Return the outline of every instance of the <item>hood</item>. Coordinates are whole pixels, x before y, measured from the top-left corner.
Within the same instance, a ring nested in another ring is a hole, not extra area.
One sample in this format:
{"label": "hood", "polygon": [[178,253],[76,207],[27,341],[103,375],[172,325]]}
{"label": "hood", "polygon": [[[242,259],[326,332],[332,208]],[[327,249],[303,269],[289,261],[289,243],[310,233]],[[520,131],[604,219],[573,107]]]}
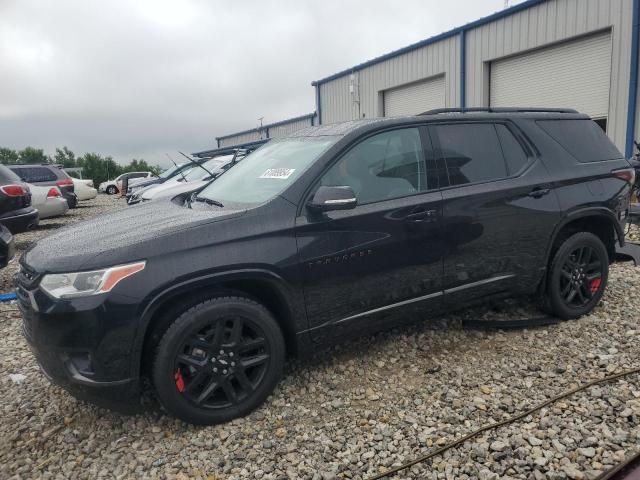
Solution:
{"label": "hood", "polygon": [[[22,260],[38,272],[66,272],[101,268],[134,261],[148,257],[150,250],[156,255],[189,248],[189,241],[198,242],[202,237],[195,230],[187,235],[183,234],[212,223],[237,217],[245,213],[245,210],[220,209],[189,209],[168,201],[161,201],[131,207],[62,229],[56,233],[41,240],[27,250]],[[158,241],[164,237],[165,241]]]}
{"label": "hood", "polygon": [[143,181],[137,182],[134,185],[130,184],[129,187],[137,189],[140,189],[151,185],[163,183],[163,179],[155,177],[148,179],[144,179]]}
{"label": "hood", "polygon": [[155,189],[145,192],[142,196],[143,199],[148,200],[157,200],[161,198],[172,198],[177,195],[197,190],[207,184],[209,181],[192,181],[190,182],[181,182],[159,187]]}

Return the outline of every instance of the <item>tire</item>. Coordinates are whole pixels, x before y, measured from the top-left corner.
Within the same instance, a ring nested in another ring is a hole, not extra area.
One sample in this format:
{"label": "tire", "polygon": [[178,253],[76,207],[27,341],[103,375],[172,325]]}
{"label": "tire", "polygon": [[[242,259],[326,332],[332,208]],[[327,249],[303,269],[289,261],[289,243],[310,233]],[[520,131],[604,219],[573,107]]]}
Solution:
{"label": "tire", "polygon": [[152,379],[160,402],[170,414],[188,423],[203,425],[222,423],[247,414],[263,403],[275,387],[282,375],[285,355],[285,342],[279,326],[272,314],[263,306],[245,297],[215,297],[199,303],[185,311],[171,324],[158,343],[152,369]]}
{"label": "tire", "polygon": [[569,237],[562,243],[554,255],[548,275],[544,303],[551,314],[561,319],[574,319],[590,313],[600,301],[607,285],[609,266],[609,258],[605,245],[596,235],[588,232],[580,232]]}
{"label": "tire", "polygon": [[107,194],[112,195],[116,194],[118,191],[117,187],[111,185],[107,187],[106,192]]}

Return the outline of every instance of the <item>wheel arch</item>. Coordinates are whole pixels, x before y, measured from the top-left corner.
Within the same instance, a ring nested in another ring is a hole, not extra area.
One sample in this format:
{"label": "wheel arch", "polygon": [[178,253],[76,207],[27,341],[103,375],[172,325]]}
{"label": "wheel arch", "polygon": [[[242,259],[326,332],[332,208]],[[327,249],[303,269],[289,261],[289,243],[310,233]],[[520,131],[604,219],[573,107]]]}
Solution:
{"label": "wheel arch", "polygon": [[169,286],[156,294],[147,304],[141,316],[140,326],[136,338],[135,358],[132,375],[136,376],[147,372],[155,344],[180,312],[184,311],[186,306],[192,305],[212,296],[234,295],[247,297],[265,306],[273,315],[282,330],[288,355],[298,356],[299,349],[297,332],[305,328],[296,327],[296,321],[305,320],[295,297],[296,293],[281,277],[272,272],[264,270],[241,270],[196,278]]}
{"label": "wheel arch", "polygon": [[[619,245],[623,246],[625,242],[624,237],[624,230],[617,220],[614,214],[608,209],[604,207],[591,207],[573,211],[567,214],[557,226],[554,232],[548,251],[547,262],[551,260],[554,247],[565,231],[587,231],[593,233],[601,239],[607,248],[610,255],[615,252],[615,246],[616,240]],[[614,251],[609,251],[612,247]]]}
{"label": "wheel arch", "polygon": [[[624,246],[624,232],[614,215],[609,209],[602,207],[590,207],[573,211],[567,214],[555,228],[547,248],[545,259],[545,266],[547,270],[557,250],[564,240],[574,233],[581,231],[591,232],[600,238],[603,242],[612,261],[615,255],[615,251],[616,243]],[[547,274],[545,274],[539,286],[539,292],[544,292],[546,285]]]}

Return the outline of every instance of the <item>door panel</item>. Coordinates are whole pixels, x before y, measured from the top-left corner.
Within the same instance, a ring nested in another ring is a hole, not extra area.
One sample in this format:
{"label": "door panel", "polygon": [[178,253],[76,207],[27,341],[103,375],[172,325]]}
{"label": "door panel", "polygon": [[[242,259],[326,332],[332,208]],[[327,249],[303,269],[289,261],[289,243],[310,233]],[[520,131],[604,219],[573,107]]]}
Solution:
{"label": "door panel", "polygon": [[[296,223],[299,255],[304,269],[304,286],[307,311],[312,337],[318,343],[347,333],[374,329],[395,321],[406,312],[419,307],[427,312],[438,310],[442,303],[442,275],[444,246],[442,235],[442,195],[438,190],[428,191],[435,178],[429,179],[433,172],[426,169],[422,148],[423,132],[414,127],[395,134],[383,133],[362,141],[334,164],[319,182],[324,185],[347,185],[353,188],[360,203],[355,209],[321,213],[303,210]],[[397,198],[379,199],[384,195]],[[399,140],[402,145],[393,144]]]}
{"label": "door panel", "polygon": [[[329,212],[318,218],[307,213],[297,219],[298,250],[304,270],[305,297],[310,326],[317,341],[326,335],[332,336],[338,333],[334,327],[327,331],[329,326],[351,329],[374,328],[392,318],[388,315],[399,314],[403,307],[416,303],[428,313],[441,308],[443,242],[441,228],[442,202],[441,192],[436,192],[357,207],[353,210]],[[392,305],[432,294],[431,297],[392,307]]]}
{"label": "door panel", "polygon": [[[459,184],[443,189],[444,236],[449,241],[444,263],[443,287],[445,291],[445,304],[453,307],[473,302],[486,296],[507,293],[527,293],[534,289],[543,272],[547,239],[558,219],[556,196],[548,190],[548,173],[538,158],[530,157],[518,176],[490,180],[480,176],[500,175],[499,164],[504,161],[503,150],[509,155],[515,155],[513,146],[501,141],[487,128],[479,138],[471,129],[466,131],[466,137],[476,139],[463,146],[465,139],[460,137],[456,151],[452,153],[451,145],[455,145],[454,137],[442,142],[443,136],[434,128],[432,132],[439,160],[446,163],[450,182]],[[522,163],[511,157],[505,164],[503,177],[510,175],[509,169],[516,170]],[[475,162],[482,162],[485,170],[471,164]],[[498,148],[488,147],[489,142],[497,142]],[[482,181],[470,183],[480,177]]]}

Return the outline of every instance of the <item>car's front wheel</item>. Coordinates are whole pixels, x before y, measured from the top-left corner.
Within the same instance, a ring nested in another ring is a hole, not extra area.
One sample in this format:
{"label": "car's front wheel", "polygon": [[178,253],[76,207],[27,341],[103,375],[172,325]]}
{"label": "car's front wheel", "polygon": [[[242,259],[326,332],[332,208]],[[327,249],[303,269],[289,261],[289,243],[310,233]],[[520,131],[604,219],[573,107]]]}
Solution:
{"label": "car's front wheel", "polygon": [[281,377],[285,358],[285,345],[282,333],[274,317],[264,306],[245,297],[216,297],[195,305],[180,315],[171,325],[158,343],[152,374],[155,387],[160,401],[169,413],[189,423],[205,425],[225,422],[248,413],[260,405],[272,391]]}
{"label": "car's front wheel", "polygon": [[107,194],[112,195],[116,194],[117,193],[117,189],[115,186],[111,185],[109,186],[108,186],[106,190]]}
{"label": "car's front wheel", "polygon": [[548,275],[546,298],[546,302],[552,314],[562,319],[573,319],[590,313],[602,297],[607,284],[609,267],[609,258],[605,245],[596,235],[588,232],[580,232],[569,237],[562,243],[554,255]]}

